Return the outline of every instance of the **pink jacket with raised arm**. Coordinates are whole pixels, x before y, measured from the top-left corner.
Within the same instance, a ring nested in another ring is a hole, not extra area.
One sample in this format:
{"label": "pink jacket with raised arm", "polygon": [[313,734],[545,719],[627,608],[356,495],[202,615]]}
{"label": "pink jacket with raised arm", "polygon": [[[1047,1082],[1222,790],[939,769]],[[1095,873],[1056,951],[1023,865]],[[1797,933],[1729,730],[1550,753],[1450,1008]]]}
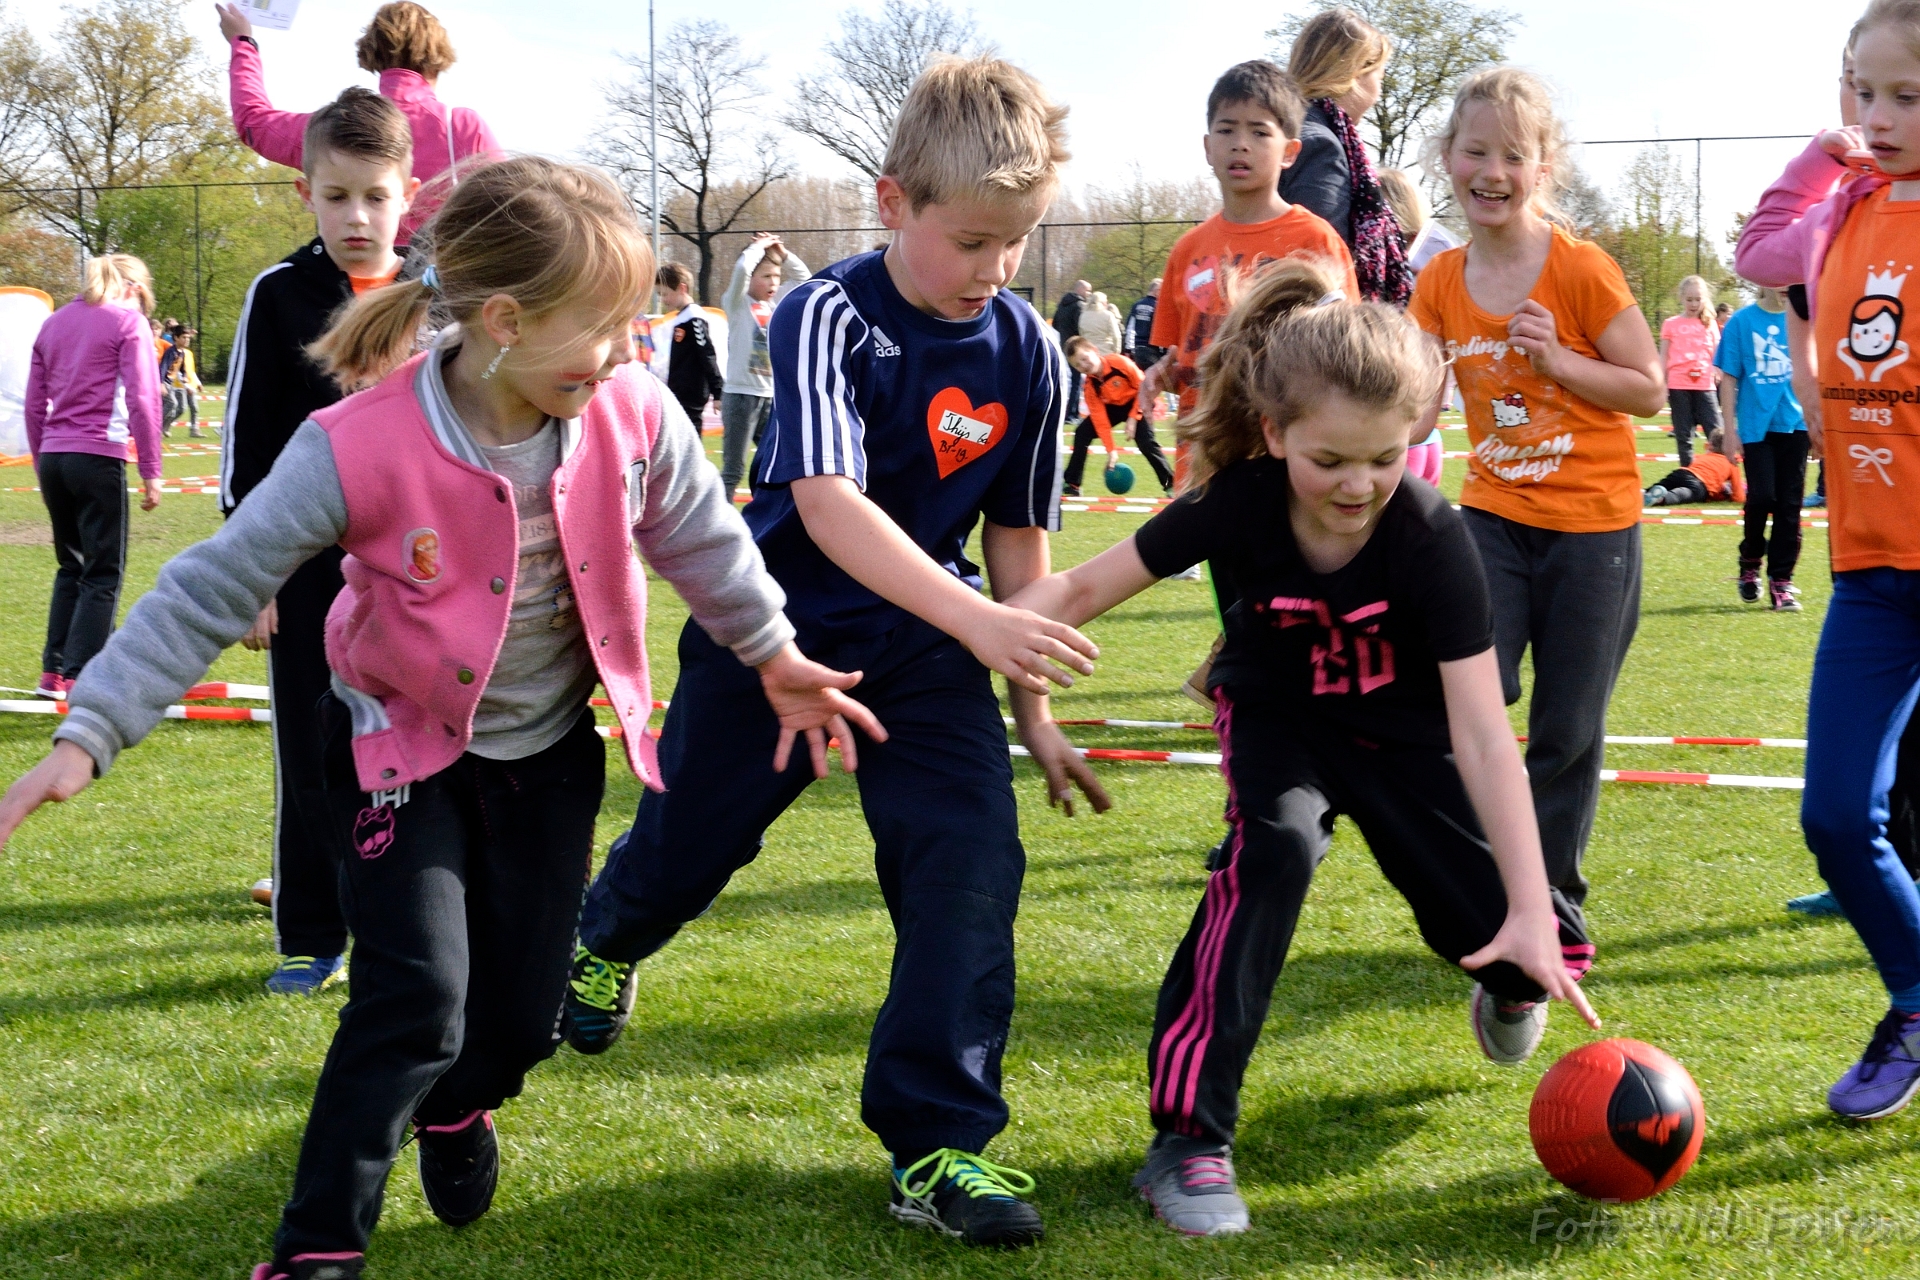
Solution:
{"label": "pink jacket with raised arm", "polygon": [[[360,785],[370,792],[393,791],[446,769],[468,748],[474,715],[506,634],[518,565],[519,519],[510,485],[501,476],[458,458],[441,442],[413,390],[420,354],[375,387],[315,413],[313,419],[330,437],[348,515],[344,587],[328,613],[325,652],[354,719],[352,748]],[[583,632],[619,723],[630,765],[648,787],[661,788],[654,741],[646,727],[652,704],[645,638],[646,576],[632,544],[632,527],[644,506],[647,462],[661,423],[661,392],[639,364],[628,364],[603,386],[580,418],[563,425],[562,460],[552,479],[554,515]]]}
{"label": "pink jacket with raised arm", "polygon": [[1782,289],[1797,284],[1806,284],[1809,318],[1815,313],[1818,278],[1832,239],[1855,204],[1892,180],[1881,174],[1857,175],[1820,147],[1817,136],[1763,193],[1755,211],[1744,226],[1734,255],[1737,274],[1760,285]]}
{"label": "pink jacket with raised arm", "polygon": [[[413,134],[413,176],[425,183],[455,163],[500,151],[499,143],[481,117],[469,108],[449,108],[438,100],[433,87],[415,71],[394,69],[381,73],[378,91],[397,105],[408,120]],[[274,109],[265,90],[261,54],[251,42],[235,38],[232,42],[229,71],[232,114],[240,140],[267,160],[294,168],[301,168],[303,136],[310,113]],[[400,241],[406,244],[413,230],[427,219],[433,209],[416,204],[401,224]]]}

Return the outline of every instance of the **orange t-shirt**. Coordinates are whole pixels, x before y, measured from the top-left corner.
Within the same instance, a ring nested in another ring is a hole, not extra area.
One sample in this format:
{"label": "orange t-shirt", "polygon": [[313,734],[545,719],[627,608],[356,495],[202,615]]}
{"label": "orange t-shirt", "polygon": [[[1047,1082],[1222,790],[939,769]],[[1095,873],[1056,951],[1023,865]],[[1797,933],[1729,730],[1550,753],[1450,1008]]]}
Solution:
{"label": "orange t-shirt", "polygon": [[366,292],[392,284],[397,279],[403,264],[397,262],[390,271],[380,276],[371,277],[349,276],[350,283],[353,293],[357,296]]}
{"label": "orange t-shirt", "polygon": [[1112,431],[1112,419],[1117,417],[1123,422],[1130,418],[1137,400],[1143,374],[1136,364],[1126,356],[1106,353],[1098,370],[1084,379],[1084,398],[1087,417],[1091,420],[1100,439],[1110,452],[1116,447]]}
{"label": "orange t-shirt", "polygon": [[1740,468],[1724,455],[1710,451],[1694,454],[1691,462],[1681,469],[1691,472],[1701,480],[1707,491],[1708,500],[1718,500],[1730,497],[1734,502],[1745,503],[1746,491]]}
{"label": "orange t-shirt", "polygon": [[1170,253],[1150,335],[1150,344],[1172,349],[1176,357],[1170,389],[1178,391],[1182,415],[1192,410],[1197,398],[1196,363],[1229,309],[1229,292],[1222,279],[1234,273],[1250,274],[1268,262],[1296,256],[1324,258],[1334,262],[1345,277],[1343,288],[1351,299],[1361,298],[1349,250],[1328,222],[1298,204],[1279,217],[1255,224],[1230,223],[1217,213],[1179,238]]}
{"label": "orange t-shirt", "polygon": [[1820,275],[1814,334],[1829,473],[1829,539],[1834,572],[1880,567],[1920,570],[1920,524],[1912,508],[1920,492],[1920,364],[1911,360],[1909,342],[1902,337],[1904,308],[1901,296],[1920,247],[1920,201],[1890,201],[1884,186],[1855,205],[1833,238]]}
{"label": "orange t-shirt", "polygon": [[[1529,526],[1565,532],[1609,532],[1631,527],[1641,518],[1642,488],[1631,419],[1628,414],[1603,410],[1535,372],[1527,355],[1508,345],[1508,315],[1491,315],[1474,304],[1464,281],[1467,246],[1438,254],[1420,274],[1408,309],[1412,319],[1443,342],[1464,399],[1472,454],[1460,502]],[[1601,359],[1595,340],[1616,317],[1637,304],[1617,263],[1595,244],[1575,239],[1555,226],[1546,264],[1528,297],[1554,315],[1560,344],[1582,356]]]}

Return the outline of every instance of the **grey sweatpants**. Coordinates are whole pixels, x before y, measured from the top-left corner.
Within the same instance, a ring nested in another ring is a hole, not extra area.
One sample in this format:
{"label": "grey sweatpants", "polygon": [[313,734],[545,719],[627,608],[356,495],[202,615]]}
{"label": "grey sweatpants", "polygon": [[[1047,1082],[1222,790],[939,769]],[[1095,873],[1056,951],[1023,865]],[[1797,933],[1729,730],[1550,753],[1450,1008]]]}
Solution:
{"label": "grey sweatpants", "polygon": [[1642,576],[1641,534],[1638,524],[1610,533],[1566,533],[1533,527],[1469,507],[1461,511],[1483,561],[1491,594],[1497,654],[1506,701],[1510,706],[1520,698],[1519,663],[1530,645],[1534,656],[1526,757],[1549,883],[1578,911],[1589,889],[1580,867],[1597,808],[1608,702],[1637,626]]}
{"label": "grey sweatpants", "polygon": [[721,414],[723,433],[721,477],[725,493],[730,500],[747,471],[747,448],[749,443],[758,444],[770,415],[772,403],[771,397],[725,391],[721,399]]}

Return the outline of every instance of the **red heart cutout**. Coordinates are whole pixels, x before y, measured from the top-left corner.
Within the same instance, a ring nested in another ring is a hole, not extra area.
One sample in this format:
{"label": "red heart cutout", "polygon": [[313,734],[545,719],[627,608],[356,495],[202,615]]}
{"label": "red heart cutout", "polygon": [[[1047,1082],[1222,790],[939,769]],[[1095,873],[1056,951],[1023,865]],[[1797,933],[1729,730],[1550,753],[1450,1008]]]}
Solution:
{"label": "red heart cutout", "polygon": [[954,471],[989,452],[1005,435],[1008,419],[1005,407],[997,402],[975,408],[962,388],[947,387],[932,397],[927,413],[928,429],[940,477],[944,480]]}

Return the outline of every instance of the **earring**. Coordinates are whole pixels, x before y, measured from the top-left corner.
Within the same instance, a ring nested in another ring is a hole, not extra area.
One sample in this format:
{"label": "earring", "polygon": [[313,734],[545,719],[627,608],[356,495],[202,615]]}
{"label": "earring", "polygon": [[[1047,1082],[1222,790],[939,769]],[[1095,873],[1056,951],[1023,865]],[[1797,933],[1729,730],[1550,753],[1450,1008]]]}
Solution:
{"label": "earring", "polygon": [[510,348],[502,345],[481,375],[483,380],[490,380],[494,375],[500,366]]}

